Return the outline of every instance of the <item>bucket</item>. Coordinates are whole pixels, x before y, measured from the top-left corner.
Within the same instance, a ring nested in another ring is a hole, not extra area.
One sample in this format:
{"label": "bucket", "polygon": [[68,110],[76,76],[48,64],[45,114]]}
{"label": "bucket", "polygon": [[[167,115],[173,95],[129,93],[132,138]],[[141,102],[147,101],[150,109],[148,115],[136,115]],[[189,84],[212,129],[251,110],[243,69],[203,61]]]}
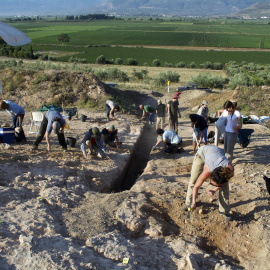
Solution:
{"label": "bucket", "polygon": [[76,142],[76,138],[71,137],[67,137],[67,144],[71,147],[75,147]]}
{"label": "bucket", "polygon": [[86,121],[87,117],[87,116],[82,114],[80,118],[81,121],[84,122]]}

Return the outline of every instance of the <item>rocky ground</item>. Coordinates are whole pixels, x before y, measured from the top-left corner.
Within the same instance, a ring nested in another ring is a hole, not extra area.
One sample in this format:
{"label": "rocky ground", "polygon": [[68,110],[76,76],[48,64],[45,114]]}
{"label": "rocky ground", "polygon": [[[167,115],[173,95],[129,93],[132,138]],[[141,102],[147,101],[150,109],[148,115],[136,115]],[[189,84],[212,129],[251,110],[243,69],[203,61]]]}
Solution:
{"label": "rocky ground", "polygon": [[[158,150],[150,151],[156,141],[155,128],[147,126],[146,122],[140,122],[138,117],[126,114],[118,114],[118,120],[110,122],[118,128],[120,139],[123,143],[121,149],[117,150],[112,149],[108,152],[109,160],[102,160],[94,156],[90,160],[83,159],[79,143],[88,129],[95,126],[101,129],[107,126],[105,111],[95,113],[80,109],[79,114],[87,115],[86,123],[74,118],[69,123],[71,128],[66,135],[77,138],[76,146],[63,153],[54,135],[52,151],[47,153],[45,140],[41,143],[38,152],[31,152],[30,147],[35,137],[30,136],[26,145],[15,144],[10,147],[1,144],[0,159],[0,205],[1,209],[0,224],[0,253],[1,269],[153,269],[269,269],[270,233],[269,197],[262,175],[270,176],[270,130],[261,125],[245,125],[244,127],[254,129],[249,146],[243,150],[237,143],[234,162],[235,174],[230,184],[230,198],[233,214],[233,221],[227,222],[219,215],[217,197],[211,203],[207,194],[208,184],[202,186],[198,199],[198,206],[188,222],[186,213],[181,212],[189,179],[193,156],[188,154],[191,147],[191,128],[187,116],[190,111],[192,99],[200,95],[202,99],[207,99],[206,93],[195,91],[182,93],[180,101],[183,117],[180,122],[180,134],[185,152],[177,154],[166,154]],[[156,104],[156,97],[138,91],[136,95],[136,104],[142,103]],[[27,112],[25,122],[25,130],[27,134],[30,126],[30,113]],[[0,115],[1,123],[10,121],[9,116],[2,111]],[[171,94],[164,93],[163,101],[171,99]],[[212,124],[208,130],[215,129]]]}

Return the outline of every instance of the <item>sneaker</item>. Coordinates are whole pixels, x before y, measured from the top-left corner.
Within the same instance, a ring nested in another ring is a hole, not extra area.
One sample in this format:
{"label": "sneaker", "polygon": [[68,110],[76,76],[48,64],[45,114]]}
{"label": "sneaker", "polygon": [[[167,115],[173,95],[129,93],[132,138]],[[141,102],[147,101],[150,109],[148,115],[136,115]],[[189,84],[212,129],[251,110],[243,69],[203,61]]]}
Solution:
{"label": "sneaker", "polygon": [[65,153],[67,151],[67,147],[62,147],[62,149]]}
{"label": "sneaker", "polygon": [[177,149],[177,153],[181,153],[186,151],[184,150],[182,146],[181,148]]}
{"label": "sneaker", "polygon": [[32,151],[37,150],[38,150],[38,145],[33,145],[31,149]]}
{"label": "sneaker", "polygon": [[220,212],[220,214],[224,219],[226,221],[231,221],[231,219],[232,219],[230,214],[228,213]]}

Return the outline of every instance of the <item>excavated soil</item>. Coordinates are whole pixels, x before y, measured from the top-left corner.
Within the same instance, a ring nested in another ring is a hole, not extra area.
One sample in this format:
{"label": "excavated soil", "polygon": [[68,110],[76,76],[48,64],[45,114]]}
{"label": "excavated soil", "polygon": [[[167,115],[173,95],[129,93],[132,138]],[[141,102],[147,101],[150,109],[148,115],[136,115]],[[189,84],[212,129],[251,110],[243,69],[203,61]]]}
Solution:
{"label": "excavated soil", "polygon": [[[45,140],[41,143],[38,152],[30,152],[30,146],[35,136],[30,137],[27,145],[13,145],[5,150],[2,144],[0,159],[0,191],[1,215],[0,219],[1,259],[2,269],[269,269],[270,231],[269,195],[266,189],[263,175],[270,176],[270,131],[264,126],[255,124],[243,126],[255,130],[251,137],[251,141],[247,148],[241,148],[237,143],[234,157],[235,174],[230,184],[230,198],[233,220],[229,222],[223,220],[218,211],[217,194],[210,203],[207,192],[211,187],[204,183],[198,194],[198,207],[192,212],[190,221],[187,220],[187,214],[181,211],[184,201],[194,155],[187,154],[191,149],[191,138],[192,130],[189,120],[185,116],[191,113],[190,104],[194,98],[207,99],[207,93],[195,91],[181,93],[180,105],[183,109],[179,125],[185,153],[166,154],[158,149],[151,151],[148,146],[155,143],[155,127],[150,127],[135,116],[118,114],[118,120],[110,122],[118,128],[120,140],[124,143],[119,150],[112,149],[108,152],[109,160],[101,160],[94,156],[89,160],[83,159],[79,144],[85,132],[91,127],[97,126],[101,129],[109,124],[105,120],[105,111],[95,113],[84,110],[78,111],[88,116],[86,123],[74,118],[69,123],[71,128],[66,135],[78,138],[76,146],[63,153],[54,136],[52,151],[47,153]],[[135,104],[142,103],[156,105],[156,98],[139,91],[133,97]],[[1,123],[10,121],[9,116],[1,112]],[[29,112],[25,120],[25,131],[29,131]],[[169,100],[171,94],[165,93],[161,100]],[[135,168],[128,169],[133,163],[141,165]],[[212,123],[208,130],[215,130]]]}

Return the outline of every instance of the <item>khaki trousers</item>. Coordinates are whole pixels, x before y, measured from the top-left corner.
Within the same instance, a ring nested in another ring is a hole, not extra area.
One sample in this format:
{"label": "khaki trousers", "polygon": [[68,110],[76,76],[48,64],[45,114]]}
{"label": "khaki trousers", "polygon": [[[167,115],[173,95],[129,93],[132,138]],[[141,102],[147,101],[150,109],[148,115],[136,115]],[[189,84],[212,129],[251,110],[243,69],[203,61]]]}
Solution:
{"label": "khaki trousers", "polygon": [[[202,172],[205,164],[205,162],[201,156],[200,154],[200,150],[198,150],[198,151],[194,158],[191,173],[191,175],[187,191],[186,200],[185,204],[189,206],[192,199],[193,189],[194,186],[198,178]],[[230,209],[229,204],[229,183],[228,183],[219,189],[219,211],[225,213],[229,213]]]}

